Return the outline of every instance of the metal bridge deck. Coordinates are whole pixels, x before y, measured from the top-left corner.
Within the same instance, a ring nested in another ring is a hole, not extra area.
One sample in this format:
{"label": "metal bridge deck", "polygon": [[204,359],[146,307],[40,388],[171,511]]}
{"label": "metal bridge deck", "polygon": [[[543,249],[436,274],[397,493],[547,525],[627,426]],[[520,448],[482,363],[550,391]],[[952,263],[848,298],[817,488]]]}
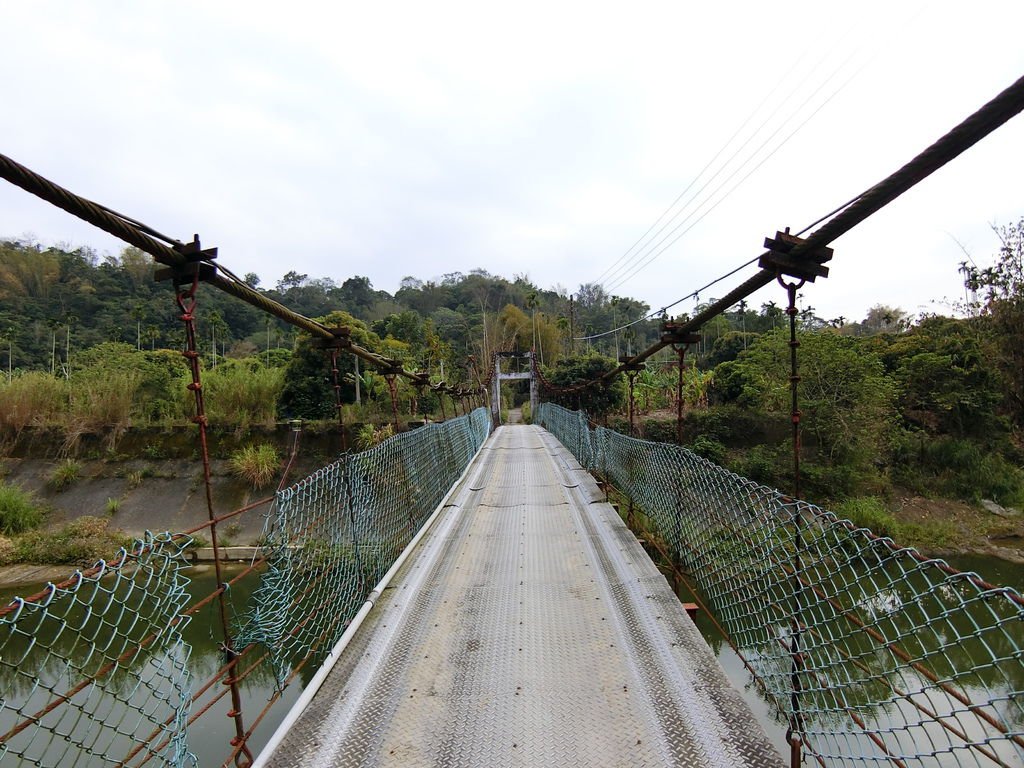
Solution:
{"label": "metal bridge deck", "polygon": [[551,435],[534,426],[500,427],[487,443],[441,514],[369,614],[318,693],[273,753],[259,757],[269,766],[758,766],[783,765],[781,760],[667,584],[590,477]]}

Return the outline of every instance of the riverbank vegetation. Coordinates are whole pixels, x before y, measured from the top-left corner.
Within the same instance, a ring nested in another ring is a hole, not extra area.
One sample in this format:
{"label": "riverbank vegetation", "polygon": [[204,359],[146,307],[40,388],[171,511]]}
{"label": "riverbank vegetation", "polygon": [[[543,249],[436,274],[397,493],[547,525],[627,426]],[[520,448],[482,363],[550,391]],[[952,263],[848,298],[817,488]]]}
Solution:
{"label": "riverbank vegetation", "polygon": [[[1024,288],[1024,220],[998,230],[1003,245],[989,267],[962,266],[966,297],[952,314],[911,317],[897,307],[871,306],[861,321],[821,317],[801,299],[799,310],[803,495],[875,528],[918,541],[957,538],[950,528],[898,520],[900,502],[910,496],[976,502],[989,498],[1008,510],[1024,504]],[[45,429],[56,436],[54,487],[71,485],[84,436],[102,435],[109,453],[132,427],[157,427],[174,432],[191,425],[194,403],[181,350],[183,335],[170,288],[153,282],[151,261],[133,248],[102,258],[86,249],[44,248],[32,242],[0,241],[0,439],[9,451],[28,433]],[[265,293],[302,313],[349,329],[353,341],[408,368],[428,373],[431,382],[478,388],[496,351],[535,351],[549,384],[567,386],[593,378],[658,339],[661,323],[640,300],[608,295],[598,284],[541,289],[523,275],[508,279],[477,270],[424,280],[408,276],[394,295],[374,289],[367,277],[354,276],[340,281],[290,272]],[[793,486],[790,434],[788,319],[780,305],[769,299],[756,308],[743,302],[705,325],[682,370],[683,442],[697,452],[748,477],[787,490]],[[306,336],[213,289],[200,290],[197,317],[205,401],[211,425],[239,433],[296,418],[335,424],[339,414],[328,355]],[[451,417],[457,410],[452,400],[400,378],[396,383],[397,420],[387,379],[344,353],[339,357],[340,415],[353,429],[351,444],[363,448],[418,419]],[[676,441],[678,357],[667,349],[652,358],[634,380],[635,424],[629,422],[622,379],[580,395],[553,395],[570,408],[581,405],[610,426],[655,440]],[[266,482],[266,468],[280,459],[254,455],[238,458],[236,471],[254,485]],[[525,385],[505,388],[503,408],[526,400]],[[249,273],[244,280],[261,289],[261,278]]]}

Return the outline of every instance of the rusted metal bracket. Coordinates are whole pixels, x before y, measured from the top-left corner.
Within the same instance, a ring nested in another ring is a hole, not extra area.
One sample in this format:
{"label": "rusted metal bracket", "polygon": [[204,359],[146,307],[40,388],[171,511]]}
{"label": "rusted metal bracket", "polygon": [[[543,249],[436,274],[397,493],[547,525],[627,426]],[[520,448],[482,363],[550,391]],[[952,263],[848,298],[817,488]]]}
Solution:
{"label": "rusted metal bracket", "polygon": [[700,342],[701,336],[696,333],[681,331],[682,324],[671,321],[664,321],[662,325],[660,338],[663,343],[675,346],[686,346]]}
{"label": "rusted metal bracket", "polygon": [[184,257],[187,263],[176,267],[167,267],[155,270],[153,279],[158,282],[173,280],[178,284],[193,282],[196,278],[197,272],[199,282],[205,282],[210,280],[217,274],[217,267],[209,262],[217,257],[218,250],[216,247],[205,249],[201,247],[199,235],[195,234],[192,242],[173,246],[175,251]]}
{"label": "rusted metal bracket", "polygon": [[400,360],[388,358],[382,358],[381,362],[382,366],[378,372],[385,377],[390,376],[399,376],[403,374],[404,370],[402,363]]}
{"label": "rusted metal bracket", "polygon": [[833,249],[825,246],[821,246],[806,253],[802,253],[795,257],[790,254],[793,249],[806,241],[802,238],[790,235],[788,229],[784,232],[777,232],[775,238],[766,238],[763,245],[769,251],[760,257],[758,266],[764,269],[774,270],[775,272],[809,282],[814,282],[817,277],[828,277],[829,269],[823,265],[833,257]]}
{"label": "rusted metal bracket", "polygon": [[351,328],[347,326],[341,326],[329,329],[332,335],[332,339],[319,338],[314,340],[315,346],[320,349],[347,349],[352,346],[351,333]]}

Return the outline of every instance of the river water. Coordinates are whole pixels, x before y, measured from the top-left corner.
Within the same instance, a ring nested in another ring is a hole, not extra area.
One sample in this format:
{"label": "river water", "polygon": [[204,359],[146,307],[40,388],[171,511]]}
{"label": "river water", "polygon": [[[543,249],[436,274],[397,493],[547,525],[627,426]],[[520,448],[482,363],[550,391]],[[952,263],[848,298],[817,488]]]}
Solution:
{"label": "river water", "polygon": [[[743,694],[758,718],[783,754],[789,754],[785,742],[785,723],[780,723],[752,685],[741,661],[706,616],[698,614],[697,623],[735,687]],[[182,631],[183,639],[192,647],[188,665],[192,674],[193,690],[217,671],[223,662],[220,644],[219,616],[214,608],[208,607],[195,616]],[[230,697],[225,697],[188,729],[189,748],[196,753],[200,766],[219,765],[230,750],[228,743],[234,733],[233,722],[227,715]],[[1024,566],[981,556],[966,555],[947,558],[951,566],[963,571],[973,571],[988,581],[1024,590]],[[255,731],[250,743],[254,755],[264,745],[312,675],[312,669],[305,673],[289,686]],[[269,671],[249,677],[241,686],[243,711],[247,716],[246,727],[276,691],[276,683]],[[191,601],[211,593],[215,584],[212,568],[189,569]],[[257,578],[245,578],[229,592],[234,611],[243,611]],[[46,585],[34,584],[0,590],[0,604],[5,604],[17,595],[29,595],[41,590]],[[0,713],[0,733],[6,732],[18,722],[18,715],[5,707]],[[0,669],[0,700],[4,699],[11,680],[8,667]],[[91,763],[77,759],[75,766],[106,765],[98,759]],[[9,655],[16,650],[9,642],[3,650]],[[18,765],[7,757],[3,765]],[[117,747],[107,751],[117,755]]]}

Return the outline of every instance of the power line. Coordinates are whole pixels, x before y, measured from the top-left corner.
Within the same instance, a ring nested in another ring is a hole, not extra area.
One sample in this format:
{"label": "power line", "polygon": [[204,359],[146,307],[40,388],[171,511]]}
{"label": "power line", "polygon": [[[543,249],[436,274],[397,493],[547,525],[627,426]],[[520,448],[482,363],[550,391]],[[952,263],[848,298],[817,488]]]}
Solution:
{"label": "power line", "polygon": [[[1024,76],[1015,82],[899,169],[857,197],[820,228],[793,247],[788,256],[791,260],[800,261],[852,229],[967,150],[1024,110]],[[727,294],[675,328],[675,333],[681,335],[698,331],[706,322],[774,280],[777,274],[773,268],[763,268]],[[606,380],[626,370],[626,366],[643,362],[672,342],[662,340],[600,377]],[[576,391],[595,382],[591,381],[573,387]]]}
{"label": "power line", "polygon": [[573,341],[583,341],[601,338],[654,318],[690,298],[697,298],[701,294],[718,283],[734,275],[743,269],[758,261],[758,257],[742,264],[674,302],[655,310],[636,320],[606,332],[582,337],[574,337]]}
{"label": "power line", "polygon": [[736,130],[707,163],[665,210],[656,219],[638,240],[631,245],[624,254],[617,259],[592,282],[599,283],[612,272],[616,265],[628,256],[678,203],[736,138],[787,79],[803,58],[805,54],[801,54],[794,62],[790,68],[755,108],[748,115]]}
{"label": "power line", "polygon": [[[783,146],[812,118],[856,77],[862,70],[868,66],[889,43],[919,16],[927,8],[927,3],[922,3],[911,13],[904,18],[902,23],[891,29],[887,35],[883,36],[869,53],[864,61],[850,77],[826,99],[792,132],[748,173],[733,187],[678,236],[673,238],[664,248],[660,248],[652,256],[651,251],[659,246],[697,213],[703,207],[707,204],[720,189],[728,183],[728,179],[719,186],[696,206],[697,208],[657,243],[649,242],[636,254],[625,263],[611,271],[609,278],[619,275],[618,279],[605,289],[610,291],[621,286],[647,266],[690,230],[726,199],[755,171],[762,165]],[[809,77],[809,72],[780,104],[773,113],[762,124],[708,181],[702,186],[700,190],[655,233],[654,237],[658,236],[669,224],[681,215],[686,208],[707,185],[716,178],[742,150],[798,90]],[[841,72],[844,66],[859,53],[860,49],[855,49],[811,95],[775,130],[774,135],[793,119],[815,94]],[[856,25],[852,23],[837,41],[836,45],[842,43],[853,31]],[[740,167],[733,171],[729,178],[733,177],[756,157],[756,150]],[[799,58],[780,83],[773,88],[772,93],[777,90],[799,62]],[[841,210],[842,206],[811,225],[812,227]],[[665,215],[664,212],[655,223],[649,228],[641,240],[645,238]],[[828,57],[828,52],[819,59],[815,67],[819,67]],[[647,251],[647,257],[640,265],[636,267],[637,260],[643,258],[642,251]],[[666,211],[670,210],[682,196],[682,193]],[[607,276],[610,270],[606,270],[598,280]],[[732,141],[739,132],[738,130],[730,139],[726,146]],[[700,177],[709,166],[705,167],[695,179]],[[767,144],[767,140],[761,144],[758,151]],[[720,155],[723,150],[719,150],[715,157]],[[691,182],[687,189],[691,188],[694,182]],[[616,263],[623,261],[621,256]],[[634,264],[635,268],[630,270],[630,266]],[[757,108],[751,116],[757,112]],[[636,243],[630,250],[636,247]]]}
{"label": "power line", "polygon": [[[639,259],[643,258],[643,252],[651,247],[651,243],[697,199],[699,195],[725,171],[733,161],[776,116],[793,97],[810,77],[815,68],[812,68],[783,99],[779,101],[774,109],[725,161],[701,186],[672,217],[662,225],[642,248],[624,263],[606,275],[609,280],[615,278],[634,264]],[[789,76],[803,57],[799,57],[796,62],[738,130],[730,138],[666,211],[671,210],[685,194],[701,177],[712,164],[732,142],[745,126]],[[658,223],[656,220],[641,240],[645,238]],[[819,62],[818,66],[827,57],[826,53]]]}
{"label": "power line", "polygon": [[[655,252],[649,254],[646,260],[632,273],[624,277],[607,290],[619,287],[641,271],[697,225],[723,202],[741,185],[784,146],[840,92],[845,88],[862,69],[862,67],[847,79],[790,133],[741,178],[720,198],[687,227]],[[825,219],[835,214],[859,198],[859,196],[843,206],[801,230],[801,234]],[[735,175],[734,171],[712,194],[716,193]],[[685,221],[685,220],[668,234],[672,235]],[[776,135],[774,133],[765,143]],[[657,245],[665,242],[664,238]]]}
{"label": "power line", "polygon": [[619,277],[607,290],[612,290],[626,283],[649,265],[727,199],[755,172],[775,154],[861,72],[864,67],[859,68],[820,104],[790,133],[764,156],[724,194],[683,230],[679,230],[713,200],[715,195],[750,164],[779,133],[836,77],[856,54],[852,53],[793,110],[788,117],[771,132],[752,153],[717,186],[681,221],[658,242],[648,245],[642,261],[629,272]]}

